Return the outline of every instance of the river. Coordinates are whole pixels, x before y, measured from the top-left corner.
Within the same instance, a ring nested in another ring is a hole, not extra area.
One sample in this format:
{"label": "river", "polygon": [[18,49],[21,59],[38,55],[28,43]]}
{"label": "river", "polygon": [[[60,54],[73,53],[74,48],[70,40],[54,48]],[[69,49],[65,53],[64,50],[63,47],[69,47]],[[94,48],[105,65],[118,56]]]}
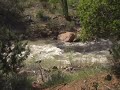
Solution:
{"label": "river", "polygon": [[47,67],[47,64],[49,67],[53,66],[66,67],[64,66],[71,65],[76,66],[86,64],[100,63],[104,63],[108,62],[107,57],[109,55],[109,51],[108,51],[112,44],[109,40],[104,40],[102,39],[96,42],[95,41],[83,43],[81,42],[70,42],[72,43],[66,42],[62,42],[54,40],[48,39],[43,39],[39,40],[33,41],[28,41],[28,44],[30,48],[30,54],[27,60],[27,63],[32,62],[32,63],[38,61],[42,61],[44,65],[43,66]]}

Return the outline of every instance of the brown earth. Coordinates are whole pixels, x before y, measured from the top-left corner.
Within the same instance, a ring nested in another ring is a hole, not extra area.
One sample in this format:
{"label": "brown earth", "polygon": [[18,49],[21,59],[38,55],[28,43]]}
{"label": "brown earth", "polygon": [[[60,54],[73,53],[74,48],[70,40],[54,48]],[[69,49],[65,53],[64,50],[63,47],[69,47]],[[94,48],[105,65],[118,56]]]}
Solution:
{"label": "brown earth", "polygon": [[59,86],[46,89],[43,90],[120,90],[120,80],[116,79],[114,75],[110,76],[111,77],[111,80],[106,80],[107,76],[109,76],[107,73],[102,73],[95,76],[92,76],[83,80],[81,80],[75,81],[69,84],[59,85]]}

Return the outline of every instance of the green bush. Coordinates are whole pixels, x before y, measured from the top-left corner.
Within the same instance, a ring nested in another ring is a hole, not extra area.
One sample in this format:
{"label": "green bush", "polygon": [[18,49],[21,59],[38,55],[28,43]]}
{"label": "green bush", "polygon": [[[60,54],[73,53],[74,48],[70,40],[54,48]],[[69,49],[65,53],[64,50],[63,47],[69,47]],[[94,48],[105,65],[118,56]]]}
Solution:
{"label": "green bush", "polygon": [[39,20],[40,19],[44,17],[44,11],[40,10],[39,10],[36,16]]}
{"label": "green bush", "polygon": [[49,3],[53,3],[54,4],[59,3],[59,0],[49,0]]}
{"label": "green bush", "polygon": [[74,7],[75,7],[79,4],[77,3],[81,0],[68,0],[68,5]]}
{"label": "green bush", "polygon": [[51,75],[50,76],[50,77],[47,82],[45,82],[43,86],[46,88],[59,85],[60,84],[64,84],[69,82],[70,80],[70,76],[58,70],[57,71],[53,71]]}
{"label": "green bush", "polygon": [[112,57],[110,58],[111,62],[110,60],[111,69],[111,72],[118,78],[120,78],[120,43],[114,43],[114,44],[111,49],[110,52],[110,53]]}
{"label": "green bush", "polygon": [[61,13],[60,0],[48,0],[49,2],[50,7],[49,10],[52,14],[59,13]]}
{"label": "green bush", "polygon": [[19,69],[23,66],[23,62],[27,57],[29,53],[29,50],[26,46],[27,43],[22,43],[18,37],[9,30],[4,28],[1,28],[0,31],[0,72],[6,73],[8,76],[8,73],[15,72],[17,73],[18,69]]}
{"label": "green bush", "polygon": [[0,78],[1,82],[0,80],[0,85],[1,89],[0,90],[32,90],[32,81],[33,81],[30,77],[24,76],[20,76],[15,74],[10,76],[6,78],[3,78],[5,77]]}
{"label": "green bush", "polygon": [[4,27],[3,26],[7,28],[10,28],[14,30],[18,30],[19,28],[19,31],[22,27],[22,29],[26,27],[24,26],[27,24],[23,23],[24,21],[23,16],[24,18],[23,10],[24,12],[24,9],[22,5],[20,5],[20,0],[0,0],[0,27]]}
{"label": "green bush", "polygon": [[79,14],[82,27],[82,29],[80,37],[83,40],[88,40],[96,38],[108,38],[116,36],[118,39],[120,36],[120,29],[119,31],[120,27],[120,0],[80,0],[80,2],[78,8],[78,14]]}

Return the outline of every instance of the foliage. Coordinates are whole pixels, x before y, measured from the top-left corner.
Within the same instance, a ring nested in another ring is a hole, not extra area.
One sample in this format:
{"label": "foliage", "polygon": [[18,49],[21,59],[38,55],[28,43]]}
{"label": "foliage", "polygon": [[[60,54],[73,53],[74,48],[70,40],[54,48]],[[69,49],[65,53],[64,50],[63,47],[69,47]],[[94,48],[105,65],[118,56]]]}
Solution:
{"label": "foliage", "polygon": [[115,74],[119,79],[120,75],[120,43],[114,43],[114,44],[111,49],[110,52],[110,53],[112,56],[112,58],[110,58],[111,62],[111,70],[113,74]]}
{"label": "foliage", "polygon": [[53,4],[59,3],[59,0],[49,0],[50,3],[55,3]]}
{"label": "foliage", "polygon": [[73,7],[73,8],[77,6],[79,1],[81,0],[68,0],[68,5]]}
{"label": "foliage", "polygon": [[48,0],[38,0],[41,2],[48,2]]}
{"label": "foliage", "polygon": [[55,86],[60,84],[64,84],[68,82],[69,80],[69,76],[65,74],[59,70],[55,71],[51,74],[51,75],[47,82],[45,82],[44,87],[48,87]]}
{"label": "foliage", "polygon": [[23,65],[23,59],[24,61],[29,53],[29,49],[26,47],[27,43],[24,43],[20,42],[20,38],[19,40],[18,37],[9,30],[4,28],[1,28],[0,33],[0,71],[4,72],[2,73],[17,72]]}
{"label": "foliage", "polygon": [[120,33],[120,29],[119,31],[120,25],[120,7],[119,3],[120,5],[120,0],[80,0],[80,2],[78,8],[78,14],[79,14],[82,27],[81,35],[81,39],[84,40],[89,40],[93,38],[107,38],[115,36],[119,37]]}
{"label": "foliage", "polygon": [[106,68],[105,68],[99,64],[98,66],[98,64],[94,64],[94,65],[87,67],[79,68],[79,70],[78,71],[72,70],[71,69],[68,73],[68,71],[63,71],[65,72],[60,71],[59,69],[51,72],[50,77],[47,82],[45,82],[43,86],[46,88],[52,87],[60,85],[64,84],[62,85],[64,85],[71,82],[78,80],[82,80],[88,78],[88,77],[97,75],[99,73],[105,72],[106,70]]}
{"label": "foliage", "polygon": [[4,77],[0,78],[1,79],[0,84],[1,90],[31,90],[32,89],[31,85],[32,79],[31,78],[26,76],[22,76],[14,74],[14,75],[7,77],[7,79],[3,78]]}
{"label": "foliage", "polygon": [[40,19],[44,17],[44,14],[43,16],[44,12],[45,11],[39,10],[36,16],[36,17]]}
{"label": "foliage", "polygon": [[25,28],[25,24],[23,24],[24,19],[23,18],[23,13],[21,13],[25,10],[24,9],[20,3],[20,0],[0,0],[0,19],[1,23],[0,21],[0,27],[4,27],[3,26],[7,28],[17,29],[21,29],[19,28],[21,27]]}

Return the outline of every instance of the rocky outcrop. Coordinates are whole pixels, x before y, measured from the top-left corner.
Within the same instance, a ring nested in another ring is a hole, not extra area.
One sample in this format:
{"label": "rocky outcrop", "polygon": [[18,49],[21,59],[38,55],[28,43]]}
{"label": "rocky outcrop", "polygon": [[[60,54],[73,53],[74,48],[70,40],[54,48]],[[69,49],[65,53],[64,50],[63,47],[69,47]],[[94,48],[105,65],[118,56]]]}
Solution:
{"label": "rocky outcrop", "polygon": [[73,32],[68,32],[60,34],[59,34],[57,39],[64,42],[73,42],[76,36],[77,35]]}

